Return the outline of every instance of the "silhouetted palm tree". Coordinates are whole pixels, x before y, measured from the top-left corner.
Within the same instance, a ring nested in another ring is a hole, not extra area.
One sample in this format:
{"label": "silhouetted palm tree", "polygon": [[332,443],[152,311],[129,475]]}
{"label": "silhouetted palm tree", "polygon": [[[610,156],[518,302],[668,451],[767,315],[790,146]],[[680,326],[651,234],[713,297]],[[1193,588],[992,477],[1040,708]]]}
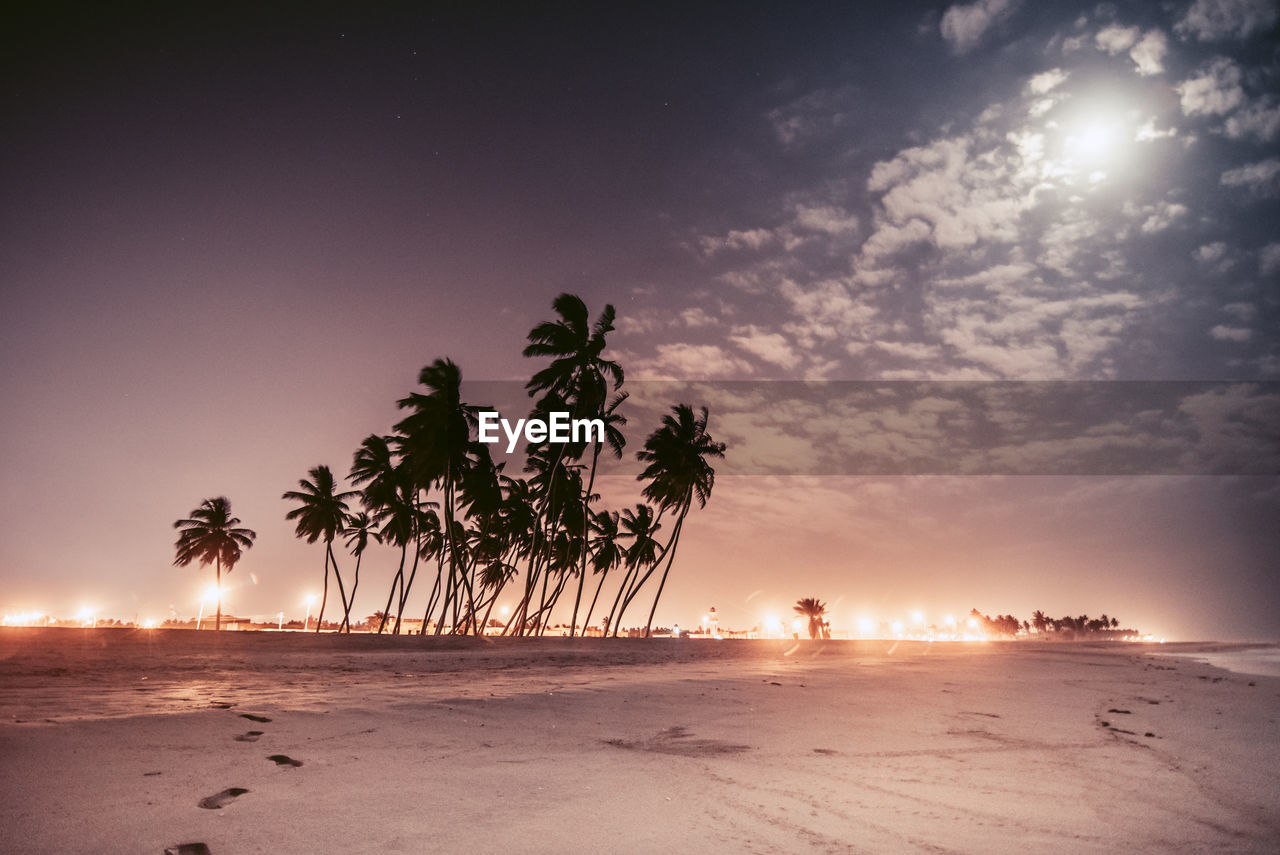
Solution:
{"label": "silhouetted palm tree", "polygon": [[620,514],[616,512],[602,511],[592,513],[590,523],[592,537],[590,542],[591,564],[593,571],[601,576],[583,622],[584,629],[589,626],[595,606],[609,572],[625,560],[625,553],[621,547],[619,526]]}
{"label": "silhouetted palm tree", "polygon": [[808,630],[811,639],[815,639],[823,635],[824,619],[826,612],[825,604],[816,598],[804,598],[799,600],[793,608],[796,613],[808,619]]}
{"label": "silhouetted palm tree", "polygon": [[637,504],[634,509],[629,508],[622,510],[621,521],[624,537],[631,540],[624,556],[624,562],[627,569],[619,589],[609,616],[615,638],[620,630],[622,613],[625,609],[625,602],[635,583],[641,575],[657,563],[660,545],[655,536],[661,527],[651,507],[646,504]]}
{"label": "silhouetted palm tree", "polygon": [[[580,297],[566,293],[558,296],[551,304],[559,319],[538,324],[528,334],[528,344],[522,353],[526,357],[550,357],[551,363],[536,373],[525,387],[531,396],[544,393],[535,406],[535,412],[569,411],[572,418],[604,418],[610,383],[616,391],[623,381],[623,371],[616,362],[603,358],[607,333],[612,332],[615,313],[613,305],[606,305],[595,324],[591,324],[588,309]],[[529,573],[526,579],[525,596],[516,611],[520,618],[518,625],[523,629],[530,599],[541,574],[543,594],[540,598],[539,613],[547,608],[546,592],[556,531],[565,521],[555,513],[554,503],[563,508],[566,497],[557,491],[562,485],[559,471],[567,460],[577,460],[585,451],[585,443],[556,443],[553,448],[543,448],[545,461],[535,525],[535,540],[529,556]],[[579,480],[578,496],[583,505],[577,532],[584,540],[588,535],[588,508],[591,498],[591,485],[583,489]],[[582,587],[580,583],[574,611],[574,632]],[[592,469],[592,480],[601,447],[597,442]],[[585,549],[579,571],[581,581],[585,576]],[[622,401],[620,397],[609,410],[609,414]],[[621,433],[608,437],[610,445]]]}
{"label": "silhouetted palm tree", "polygon": [[220,631],[221,615],[220,579],[223,567],[229,574],[239,560],[243,551],[251,547],[257,534],[246,528],[238,527],[242,521],[232,516],[228,499],[223,496],[206,500],[191,512],[190,518],[176,521],[173,527],[181,531],[175,544],[176,554],[174,566],[186,566],[197,559],[202,567],[215,563],[217,592],[217,613],[215,629]]}
{"label": "silhouetted palm tree", "polygon": [[427,388],[427,394],[415,392],[398,402],[399,407],[412,412],[394,427],[402,437],[403,458],[413,483],[422,489],[434,484],[442,491],[443,531],[448,551],[449,573],[442,606],[446,611],[465,594],[465,611],[475,614],[474,593],[469,576],[465,572],[465,563],[455,525],[456,491],[467,469],[488,460],[488,447],[471,438],[477,430],[479,407],[464,403],[461,394],[461,370],[449,359],[438,359],[420,371],[419,383]]}
{"label": "silhouetted palm tree", "polygon": [[696,496],[700,507],[704,507],[712,491],[715,472],[707,458],[724,458],[725,443],[715,442],[707,432],[708,412],[706,407],[701,408],[699,416],[695,416],[690,406],[682,404],[672,408],[672,413],[663,417],[662,426],[649,436],[636,458],[648,464],[637,480],[649,481],[642,492],[645,497],[657,503],[660,509],[673,511],[677,516],[671,539],[662,556],[666,563],[647,622],[645,636],[649,636],[653,617],[670,571],[683,524]]}
{"label": "silhouetted palm tree", "polygon": [[374,523],[366,511],[362,511],[348,517],[345,528],[343,532],[347,548],[357,560],[352,586],[347,608],[347,613],[344,617],[344,624],[350,632],[349,612],[354,606],[355,598],[359,583],[360,571],[363,553],[366,549],[371,537],[377,542],[381,538],[373,527]]}
{"label": "silhouetted palm tree", "polygon": [[300,490],[287,492],[282,495],[283,500],[299,502],[299,506],[287,513],[286,520],[297,520],[295,534],[309,543],[322,539],[325,547],[324,587],[321,606],[317,621],[316,632],[320,631],[327,598],[329,567],[332,563],[343,603],[344,617],[349,617],[349,607],[337,563],[332,551],[332,543],[337,534],[345,528],[348,514],[347,501],[357,496],[355,492],[337,493],[335,480],[329,467],[322,465],[309,469],[310,480],[303,479],[299,481]]}
{"label": "silhouetted palm tree", "polygon": [[[583,495],[583,537],[589,541],[593,520],[590,508],[599,458],[606,442],[616,459],[622,458],[626,440],[620,429],[626,422],[626,417],[617,411],[620,405],[629,397],[625,392],[618,395],[599,416],[605,427],[605,435],[603,440],[597,438],[594,445],[589,479]],[[582,549],[579,583],[572,616],[570,634],[571,638],[576,632],[579,608],[585,583],[589,549]],[[584,622],[584,630],[589,621],[589,613]]]}

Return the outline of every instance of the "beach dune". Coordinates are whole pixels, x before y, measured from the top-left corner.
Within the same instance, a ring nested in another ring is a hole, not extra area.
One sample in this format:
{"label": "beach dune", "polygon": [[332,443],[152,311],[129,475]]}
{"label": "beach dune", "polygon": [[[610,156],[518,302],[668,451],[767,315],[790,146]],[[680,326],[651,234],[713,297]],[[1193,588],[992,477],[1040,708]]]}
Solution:
{"label": "beach dune", "polygon": [[542,639],[453,639],[153,630],[5,629],[0,632],[0,754],[4,769],[0,815],[9,851],[49,853],[246,852],[1028,852],[1276,852],[1280,845],[1280,678],[1229,673],[1194,660],[1158,655],[1156,645],[1087,644]]}

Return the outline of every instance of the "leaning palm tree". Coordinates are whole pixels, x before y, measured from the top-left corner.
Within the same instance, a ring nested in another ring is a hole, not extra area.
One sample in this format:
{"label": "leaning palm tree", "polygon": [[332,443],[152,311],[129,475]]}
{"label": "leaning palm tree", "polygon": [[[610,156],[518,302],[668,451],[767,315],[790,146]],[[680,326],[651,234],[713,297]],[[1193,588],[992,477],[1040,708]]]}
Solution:
{"label": "leaning palm tree", "polygon": [[287,492],[282,495],[283,500],[299,502],[298,506],[286,514],[286,520],[297,520],[295,535],[313,544],[318,540],[323,540],[325,551],[324,586],[321,606],[317,621],[316,632],[320,631],[327,598],[329,566],[333,566],[344,608],[344,618],[349,619],[349,605],[332,548],[333,539],[345,528],[348,517],[347,501],[357,496],[355,492],[336,492],[336,482],[328,466],[320,465],[309,470],[310,480],[303,479],[299,481],[300,490]]}
{"label": "leaning palm tree", "polygon": [[[648,465],[636,479],[649,481],[641,493],[658,505],[661,511],[672,511],[676,518],[671,537],[659,560],[666,562],[646,625],[645,637],[649,636],[653,618],[672,565],[683,524],[695,497],[704,508],[714,485],[714,471],[707,458],[724,458],[725,443],[715,442],[707,432],[708,408],[702,407],[699,416],[695,416],[690,406],[682,404],[672,408],[672,413],[664,416],[661,426],[649,436],[636,458]],[[656,563],[633,590],[632,597],[656,567]]]}
{"label": "leaning palm tree", "polygon": [[217,613],[215,629],[220,631],[221,615],[220,588],[223,567],[229,573],[241,557],[242,551],[251,547],[256,537],[255,531],[238,527],[241,520],[232,516],[228,499],[222,496],[205,501],[191,512],[190,518],[176,521],[173,526],[181,532],[175,545],[176,551],[174,566],[186,566],[197,559],[202,567],[215,563],[217,592]]}
{"label": "leaning palm tree", "polygon": [[801,598],[793,608],[797,614],[808,619],[808,630],[811,639],[817,639],[822,635],[825,623],[824,618],[826,614],[825,604],[816,598]]}
{"label": "leaning palm tree", "polygon": [[360,567],[363,555],[371,538],[376,541],[380,541],[380,536],[374,527],[374,523],[367,511],[362,511],[348,517],[343,533],[347,548],[356,559],[356,563],[351,591],[344,617],[344,625],[350,633],[350,623],[349,612],[353,606],[359,582]]}

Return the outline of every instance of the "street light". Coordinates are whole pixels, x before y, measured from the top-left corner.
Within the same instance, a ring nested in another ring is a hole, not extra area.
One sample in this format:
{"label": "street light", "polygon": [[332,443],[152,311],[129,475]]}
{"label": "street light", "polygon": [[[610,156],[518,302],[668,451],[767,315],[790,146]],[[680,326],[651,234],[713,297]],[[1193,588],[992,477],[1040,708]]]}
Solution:
{"label": "street light", "polygon": [[308,626],[311,607],[314,603],[316,598],[314,594],[308,594],[305,599],[307,608],[306,612],[306,616],[304,619],[304,632],[306,631]]}

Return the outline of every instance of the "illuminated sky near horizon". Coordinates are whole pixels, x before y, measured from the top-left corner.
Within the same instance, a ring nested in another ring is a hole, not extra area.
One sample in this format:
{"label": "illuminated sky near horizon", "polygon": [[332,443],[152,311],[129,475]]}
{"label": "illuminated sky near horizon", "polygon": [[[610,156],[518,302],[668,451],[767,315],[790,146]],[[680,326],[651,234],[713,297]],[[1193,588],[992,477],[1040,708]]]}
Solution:
{"label": "illuminated sky near horizon", "polygon": [[[205,497],[224,494],[260,541],[231,576],[226,608],[240,614],[302,613],[303,593],[319,589],[321,553],[294,540],[280,495],[319,462],[344,473],[362,436],[388,430],[421,365],[449,355],[472,380],[526,378],[522,338],[562,290],[619,309],[612,349],[631,377],[700,380],[1243,380],[1266,396],[1280,377],[1280,58],[1277,5],[1260,0],[1109,4],[981,0],[954,4],[638,4],[629,11],[555,8],[514,19],[380,3],[376,14],[311,3],[271,12],[249,6],[178,12],[166,4],[59,14],[51,7],[6,12],[1,321],[0,608],[72,614],[83,605],[123,618],[194,614],[211,573],[172,568],[173,523]],[[1280,584],[1276,577],[1280,483],[1274,469],[1252,476],[1158,475],[789,476],[759,472],[722,478],[708,508],[692,518],[657,621],[691,623],[714,604],[728,625],[747,626],[807,595],[834,603],[833,623],[949,612],[1110,614],[1174,637],[1280,638]],[[381,552],[366,560],[358,613],[380,609],[395,559]],[[1196,427],[1247,424],[1277,412],[1274,397],[1246,412],[1226,403],[1195,411]],[[741,424],[712,410],[711,432],[732,441]],[[619,506],[639,497],[623,478],[605,489]],[[651,426],[632,425],[633,448]]]}

